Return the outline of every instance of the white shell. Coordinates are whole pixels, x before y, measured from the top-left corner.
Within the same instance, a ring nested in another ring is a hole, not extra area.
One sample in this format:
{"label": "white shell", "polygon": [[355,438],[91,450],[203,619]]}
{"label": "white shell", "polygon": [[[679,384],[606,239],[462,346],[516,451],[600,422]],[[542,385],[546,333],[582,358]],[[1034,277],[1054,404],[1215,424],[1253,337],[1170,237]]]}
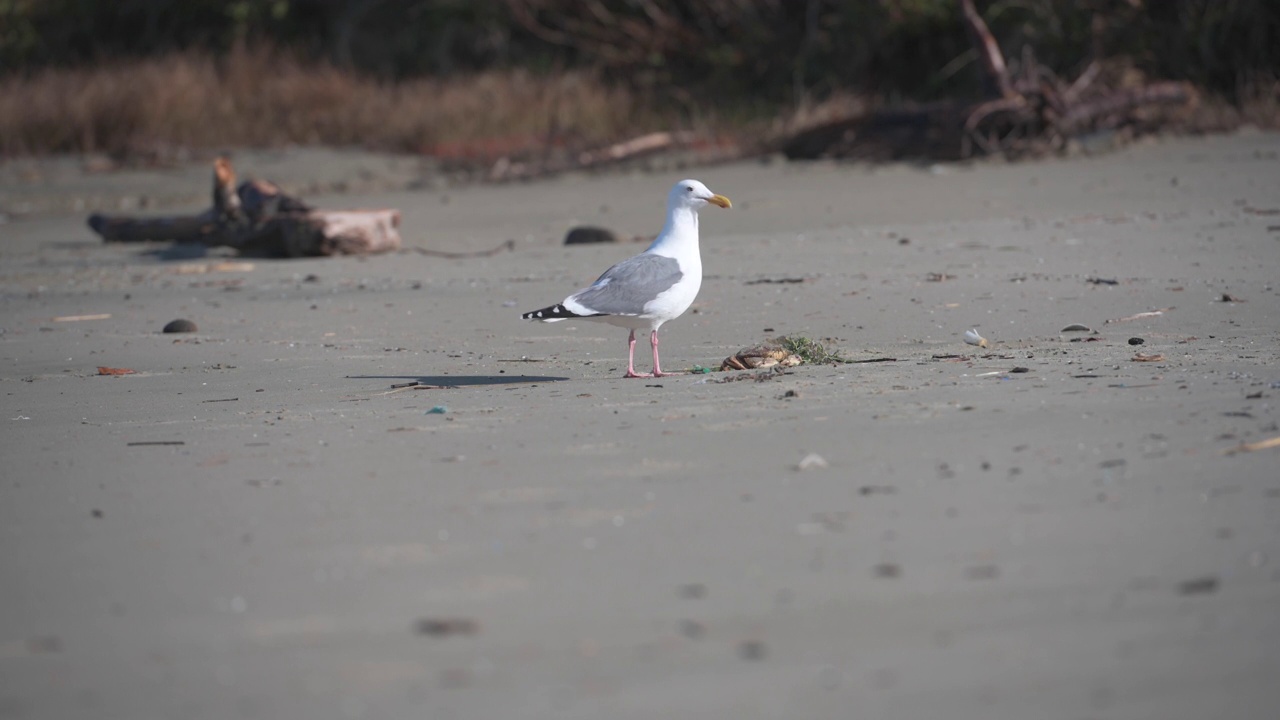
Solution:
{"label": "white shell", "polygon": [[989,346],[989,342],[977,333],[976,329],[970,329],[964,333],[964,342],[968,344],[985,348]]}

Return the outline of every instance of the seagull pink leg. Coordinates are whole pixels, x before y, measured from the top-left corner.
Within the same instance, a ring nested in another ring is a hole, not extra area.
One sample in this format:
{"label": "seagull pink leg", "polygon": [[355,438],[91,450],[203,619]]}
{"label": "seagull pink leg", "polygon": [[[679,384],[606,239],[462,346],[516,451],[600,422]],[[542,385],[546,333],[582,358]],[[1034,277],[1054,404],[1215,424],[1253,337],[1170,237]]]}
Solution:
{"label": "seagull pink leg", "polygon": [[653,376],[648,374],[639,374],[634,371],[634,350],[636,342],[635,333],[632,329],[629,335],[629,345],[628,368],[625,378],[647,378]]}
{"label": "seagull pink leg", "polygon": [[654,377],[661,377],[668,374],[662,372],[660,368],[658,344],[659,346],[658,333],[656,329],[651,332],[651,345],[653,356]]}

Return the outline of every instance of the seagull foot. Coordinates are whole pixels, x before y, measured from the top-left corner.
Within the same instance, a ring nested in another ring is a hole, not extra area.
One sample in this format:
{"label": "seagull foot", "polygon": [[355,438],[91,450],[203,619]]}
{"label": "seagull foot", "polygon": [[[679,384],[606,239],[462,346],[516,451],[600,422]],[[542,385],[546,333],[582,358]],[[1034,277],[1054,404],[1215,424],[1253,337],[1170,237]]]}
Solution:
{"label": "seagull foot", "polygon": [[624,375],[624,378],[651,378],[656,377],[650,373],[646,373],[642,374],[628,371],[628,373]]}

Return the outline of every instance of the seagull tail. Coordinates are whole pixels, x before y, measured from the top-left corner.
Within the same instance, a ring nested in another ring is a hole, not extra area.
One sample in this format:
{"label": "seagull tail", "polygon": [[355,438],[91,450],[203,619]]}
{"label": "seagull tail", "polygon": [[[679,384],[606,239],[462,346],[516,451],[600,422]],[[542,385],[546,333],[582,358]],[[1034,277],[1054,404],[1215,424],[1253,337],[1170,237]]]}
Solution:
{"label": "seagull tail", "polygon": [[522,319],[543,321],[544,322],[554,322],[568,319],[592,317],[598,317],[602,314],[597,313],[593,314],[582,314],[576,313],[568,309],[562,304],[556,304],[551,306],[522,314]]}

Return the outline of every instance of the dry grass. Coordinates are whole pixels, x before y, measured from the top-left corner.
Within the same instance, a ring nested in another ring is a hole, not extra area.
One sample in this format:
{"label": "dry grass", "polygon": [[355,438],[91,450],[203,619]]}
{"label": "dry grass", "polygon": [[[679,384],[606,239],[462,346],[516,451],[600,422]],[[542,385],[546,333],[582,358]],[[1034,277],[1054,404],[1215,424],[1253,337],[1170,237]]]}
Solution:
{"label": "dry grass", "polygon": [[9,156],[61,152],[104,152],[119,156],[178,148],[208,149],[293,144],[339,145],[430,153],[448,157],[483,159],[551,144],[573,148],[596,144],[655,127],[660,119],[644,115],[628,92],[607,87],[587,73],[568,73],[546,78],[519,71],[486,73],[464,78],[387,84],[322,65],[309,65],[268,49],[239,48],[220,60],[194,54],[71,70],[48,69],[30,76],[0,79],[0,154]]}

